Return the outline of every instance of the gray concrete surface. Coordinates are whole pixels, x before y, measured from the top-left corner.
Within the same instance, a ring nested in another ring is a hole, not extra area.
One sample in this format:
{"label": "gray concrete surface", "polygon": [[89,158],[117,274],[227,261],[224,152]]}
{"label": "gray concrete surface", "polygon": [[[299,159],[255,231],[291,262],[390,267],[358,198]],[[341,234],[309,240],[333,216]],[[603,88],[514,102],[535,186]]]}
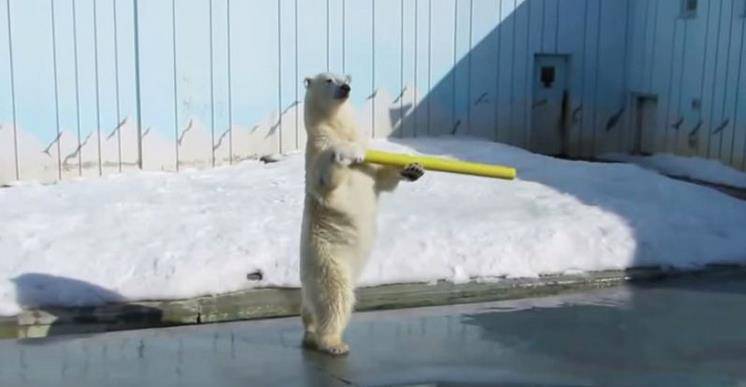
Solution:
{"label": "gray concrete surface", "polygon": [[0,387],[49,386],[343,386],[347,385],[456,386],[746,386],[746,275],[676,279],[558,296],[477,304],[357,313],[346,336],[353,350],[347,358],[333,359],[300,348],[301,326],[298,317],[217,324],[34,339],[0,341]]}

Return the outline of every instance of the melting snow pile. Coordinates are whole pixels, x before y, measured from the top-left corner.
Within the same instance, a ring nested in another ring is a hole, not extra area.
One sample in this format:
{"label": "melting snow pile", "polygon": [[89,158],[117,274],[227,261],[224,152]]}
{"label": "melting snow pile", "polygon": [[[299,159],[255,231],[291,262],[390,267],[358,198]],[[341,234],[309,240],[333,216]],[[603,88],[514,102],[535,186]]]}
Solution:
{"label": "melting snow pile", "polygon": [[[462,159],[515,166],[520,179],[511,181],[429,172],[418,183],[402,183],[397,192],[384,196],[380,208],[378,242],[361,282],[367,285],[446,279],[451,281],[496,280],[502,277],[533,277],[546,273],[572,273],[655,264],[691,268],[712,262],[746,262],[746,203],[709,189],[673,180],[633,165],[588,163],[553,159],[497,143],[449,137],[373,143],[379,149],[454,156]],[[299,286],[298,249],[303,197],[304,156],[296,154],[274,164],[246,161],[237,166],[178,173],[134,173],[46,186],[27,184],[0,190],[0,315],[13,315],[23,307],[46,305],[87,305],[113,301],[180,298],[266,286]],[[247,281],[247,274],[262,271],[260,281]]]}

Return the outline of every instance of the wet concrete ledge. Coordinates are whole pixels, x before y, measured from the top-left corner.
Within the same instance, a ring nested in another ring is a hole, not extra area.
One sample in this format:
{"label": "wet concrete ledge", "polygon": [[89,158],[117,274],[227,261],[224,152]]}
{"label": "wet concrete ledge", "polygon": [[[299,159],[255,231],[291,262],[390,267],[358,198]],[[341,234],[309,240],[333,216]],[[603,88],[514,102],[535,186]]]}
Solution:
{"label": "wet concrete ledge", "polygon": [[[0,338],[30,338],[69,334],[78,334],[180,325],[199,324],[289,316],[298,315],[300,298],[299,290],[295,288],[261,288],[231,293],[180,300],[135,302],[123,304],[113,304],[94,307],[52,308],[28,310],[15,317],[0,317]],[[543,296],[610,287],[637,281],[649,282],[671,278],[746,275],[746,265],[710,265],[700,270],[690,271],[667,270],[659,267],[644,267],[619,271],[607,271],[573,275],[548,275],[537,278],[515,279],[498,279],[488,282],[472,282],[461,284],[442,282],[432,284],[416,283],[377,286],[358,289],[357,311],[378,310],[495,301]]]}

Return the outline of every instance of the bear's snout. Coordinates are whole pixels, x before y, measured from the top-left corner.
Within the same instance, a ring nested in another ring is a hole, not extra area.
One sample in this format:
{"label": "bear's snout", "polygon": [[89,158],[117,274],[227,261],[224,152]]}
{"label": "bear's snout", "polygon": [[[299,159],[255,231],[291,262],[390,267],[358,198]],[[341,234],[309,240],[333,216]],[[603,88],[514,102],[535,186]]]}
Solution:
{"label": "bear's snout", "polygon": [[351,90],[351,88],[348,84],[344,84],[340,86],[338,96],[339,94],[339,98],[344,99],[348,97]]}

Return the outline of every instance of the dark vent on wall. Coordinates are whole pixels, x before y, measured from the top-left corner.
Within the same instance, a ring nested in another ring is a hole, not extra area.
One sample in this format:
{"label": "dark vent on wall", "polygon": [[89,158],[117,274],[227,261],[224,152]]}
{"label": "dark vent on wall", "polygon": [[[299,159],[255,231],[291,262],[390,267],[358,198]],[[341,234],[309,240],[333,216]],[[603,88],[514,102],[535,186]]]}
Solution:
{"label": "dark vent on wall", "polygon": [[551,88],[555,80],[555,68],[552,66],[543,66],[541,69],[541,74],[540,78],[541,82],[545,88]]}
{"label": "dark vent on wall", "polygon": [[698,8],[698,0],[682,0],[682,17],[688,18],[692,18],[696,16]]}

